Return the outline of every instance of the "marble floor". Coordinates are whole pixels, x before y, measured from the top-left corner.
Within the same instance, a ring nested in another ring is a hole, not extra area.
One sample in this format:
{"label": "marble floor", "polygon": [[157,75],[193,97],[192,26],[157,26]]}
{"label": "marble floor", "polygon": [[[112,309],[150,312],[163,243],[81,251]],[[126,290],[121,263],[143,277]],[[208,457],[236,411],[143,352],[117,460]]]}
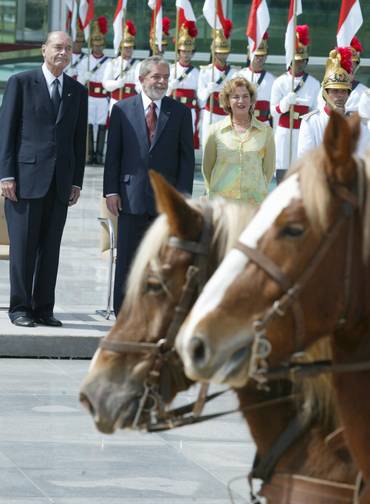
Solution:
{"label": "marble floor", "polygon": [[[244,421],[236,413],[195,426],[185,427],[164,433],[148,434],[140,432],[122,431],[112,436],[103,435],[97,432],[90,417],[78,404],[78,391],[89,364],[88,360],[21,358],[25,353],[19,353],[18,358],[0,358],[0,504],[195,504],[247,503],[248,490],[245,476],[251,465],[255,449]],[[88,336],[89,328],[94,336],[102,336],[114,321],[106,321],[95,314],[95,309],[104,307],[106,296],[107,264],[101,257],[99,248],[100,228],[97,218],[99,211],[102,182],[102,168],[87,168],[84,188],[80,203],[70,210],[64,234],[56,296],[56,315],[61,317],[70,336]],[[0,261],[0,306],[6,308],[9,294],[7,261]],[[209,406],[207,412],[222,411],[235,408],[237,399],[229,392]],[[17,336],[4,311],[0,313],[0,336],[7,336],[10,341]],[[37,328],[37,334],[49,337],[52,347],[58,336],[47,328]],[[178,402],[183,404],[194,399],[195,389],[179,395]],[[198,176],[195,186],[195,195],[203,194],[203,186]],[[229,496],[227,485],[233,478],[240,478],[231,484],[233,500]],[[0,354],[5,340],[0,338]]]}

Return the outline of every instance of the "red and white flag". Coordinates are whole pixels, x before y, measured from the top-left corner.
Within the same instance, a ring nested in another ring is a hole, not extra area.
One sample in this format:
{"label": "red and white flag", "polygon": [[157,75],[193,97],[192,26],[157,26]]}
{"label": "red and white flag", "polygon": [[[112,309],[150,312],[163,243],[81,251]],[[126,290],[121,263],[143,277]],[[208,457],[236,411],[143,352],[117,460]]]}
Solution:
{"label": "red and white flag", "polygon": [[264,35],[267,30],[270,23],[270,17],[268,8],[266,0],[252,0],[247,26],[246,33],[248,39],[248,43],[250,50],[250,57],[251,61],[253,60],[255,51],[257,50],[262,41]]}
{"label": "red and white flag", "polygon": [[153,34],[155,37],[155,43],[158,47],[159,51],[163,50],[162,49],[162,31],[163,27],[162,23],[163,15],[162,0],[148,0],[148,5],[152,11],[152,15],[151,30],[153,30]]}
{"label": "red and white flag", "polygon": [[[302,14],[302,0],[290,0],[290,6],[288,16],[288,21],[285,39],[286,66],[288,69],[292,62],[295,49],[294,45],[296,40],[294,32],[294,17]],[[295,6],[295,12],[293,11]]]}
{"label": "red and white flag", "polygon": [[127,8],[127,0],[118,0],[116,9],[113,20],[113,28],[114,34],[113,45],[115,51],[118,55],[120,43],[123,37],[123,25],[124,15]]}
{"label": "red and white flag", "polygon": [[178,27],[180,28],[182,24],[186,21],[191,21],[195,23],[196,22],[196,18],[191,4],[189,0],[176,0],[176,6],[179,10],[179,25]]}
{"label": "red and white flag", "polygon": [[67,10],[66,27],[66,31],[71,33],[72,42],[73,41],[75,41],[77,37],[78,10],[78,5],[76,1],[77,0],[67,0],[66,2]]}
{"label": "red and white flag", "polygon": [[80,0],[79,11],[79,15],[84,32],[85,40],[88,41],[90,34],[90,23],[94,18],[94,0]]}
{"label": "red and white flag", "polygon": [[222,19],[224,19],[222,0],[216,0],[216,7],[215,4],[215,0],[205,0],[203,8],[203,14],[209,25],[214,29],[220,29],[223,27],[222,23]]}
{"label": "red and white flag", "polygon": [[359,0],[342,0],[341,8],[339,18],[337,33],[337,45],[340,47],[346,47],[350,46],[352,39],[359,29],[363,23],[363,19]]}

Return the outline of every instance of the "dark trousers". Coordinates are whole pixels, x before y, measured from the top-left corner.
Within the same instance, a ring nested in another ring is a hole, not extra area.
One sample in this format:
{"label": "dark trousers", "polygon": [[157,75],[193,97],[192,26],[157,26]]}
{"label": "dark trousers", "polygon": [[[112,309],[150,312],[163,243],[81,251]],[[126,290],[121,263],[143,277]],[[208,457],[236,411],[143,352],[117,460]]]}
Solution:
{"label": "dark trousers", "polygon": [[117,317],[125,294],[127,278],[131,264],[140,243],[146,231],[155,218],[155,217],[148,214],[139,215],[125,214],[121,213],[118,218],[117,245],[117,252],[115,276],[114,288],[113,305],[114,312]]}
{"label": "dark trousers", "polygon": [[45,197],[36,199],[23,199],[13,202],[7,199],[5,203],[5,211],[9,233],[10,243],[10,299],[9,316],[11,320],[22,315],[48,315],[53,313],[55,298],[55,289],[59,259],[60,245],[67,214],[68,205],[59,201],[56,193],[55,180]]}

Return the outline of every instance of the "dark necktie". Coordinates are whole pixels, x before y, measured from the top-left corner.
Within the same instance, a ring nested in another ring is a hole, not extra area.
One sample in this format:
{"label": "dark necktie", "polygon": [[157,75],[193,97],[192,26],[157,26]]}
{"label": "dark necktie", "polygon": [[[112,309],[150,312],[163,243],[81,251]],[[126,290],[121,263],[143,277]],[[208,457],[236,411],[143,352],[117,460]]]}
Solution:
{"label": "dark necktie", "polygon": [[149,109],[146,115],[146,121],[147,129],[149,144],[151,145],[153,141],[155,133],[157,122],[156,108],[156,104],[152,101],[149,106]]}
{"label": "dark necktie", "polygon": [[52,89],[51,98],[54,110],[55,118],[57,118],[61,101],[61,99],[59,91],[59,81],[60,80],[56,79],[52,82]]}

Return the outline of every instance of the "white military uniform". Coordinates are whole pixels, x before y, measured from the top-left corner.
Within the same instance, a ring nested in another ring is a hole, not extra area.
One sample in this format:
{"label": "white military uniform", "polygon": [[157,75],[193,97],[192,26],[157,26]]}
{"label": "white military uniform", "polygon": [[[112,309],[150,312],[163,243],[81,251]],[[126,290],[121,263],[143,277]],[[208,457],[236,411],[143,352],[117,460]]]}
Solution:
{"label": "white military uniform", "polygon": [[[271,109],[275,121],[276,116],[275,142],[276,148],[276,169],[285,170],[289,168],[290,135],[289,122],[289,112],[282,113],[279,106],[281,100],[292,91],[292,76],[288,71],[275,80],[272,87],[271,96]],[[292,154],[291,159],[292,163],[297,157],[297,151],[299,130],[301,123],[301,117],[311,110],[316,108],[317,102],[317,98],[320,88],[320,84],[318,80],[308,74],[303,74],[294,78],[294,90],[296,90],[297,103],[294,107],[294,117],[292,135]],[[308,77],[303,81],[305,75]]]}
{"label": "white military uniform", "polygon": [[[315,110],[303,116],[299,133],[298,148],[298,158],[300,157],[310,150],[316,148],[322,144],[325,129],[329,120],[330,112],[330,108],[326,107],[320,110]],[[356,151],[357,156],[364,157],[366,151],[370,149],[370,132],[365,124],[361,124],[360,136]]]}
{"label": "white military uniform", "polygon": [[202,109],[201,118],[201,144],[203,148],[208,135],[208,130],[211,123],[210,100],[210,96],[213,92],[213,102],[212,123],[215,123],[223,119],[227,114],[222,108],[219,103],[219,94],[223,88],[224,82],[233,78],[240,69],[226,65],[225,69],[221,69],[215,65],[214,70],[214,75],[212,80],[212,64],[200,67],[198,89],[198,100],[199,104]]}
{"label": "white military uniform", "polygon": [[308,151],[317,147],[322,143],[325,129],[329,119],[329,112],[327,106],[321,110],[317,109],[303,116],[299,132],[297,156],[299,158]]}
{"label": "white military uniform", "polygon": [[71,63],[70,64],[65,71],[66,74],[76,80],[77,80],[80,73],[81,72],[80,67],[81,62],[88,56],[84,53],[77,53],[79,54],[72,53]]}
{"label": "white military uniform", "polygon": [[81,63],[78,81],[85,85],[89,81],[88,117],[88,123],[94,125],[94,129],[99,125],[106,125],[109,107],[109,94],[102,84],[105,69],[110,59],[104,55],[99,58],[95,58],[91,53],[90,58],[90,62],[88,62],[89,58],[84,58]]}
{"label": "white military uniform", "polygon": [[352,90],[346,103],[345,110],[349,113],[357,112],[359,107],[359,103],[362,93],[366,92],[368,88],[363,84],[358,81],[353,81],[352,84]]}
{"label": "white military uniform", "polygon": [[362,155],[369,153],[370,155],[370,88],[366,88],[366,90],[362,93],[361,98],[359,102],[359,106],[358,111],[360,115],[361,119],[361,134],[359,142],[359,150]]}
{"label": "white military uniform", "polygon": [[[136,83],[136,68],[140,62],[139,60],[132,58],[129,60],[123,59],[122,68],[121,67],[122,57],[118,56],[117,58],[109,60],[104,69],[103,79],[102,83],[104,88],[111,94],[109,108],[109,112],[111,112],[113,105],[120,99],[124,99],[136,95],[135,85]],[[122,71],[122,78],[121,75],[121,69]]]}
{"label": "white military uniform", "polygon": [[238,74],[246,79],[257,87],[257,97],[254,114],[257,119],[263,122],[269,121],[271,114],[270,105],[272,85],[276,79],[272,73],[266,71],[260,72],[252,72],[249,66],[239,71]]}
{"label": "white military uniform", "polygon": [[197,94],[199,75],[199,69],[191,65],[187,66],[183,66],[180,62],[176,62],[176,79],[175,76],[175,64],[170,65],[170,75],[169,86],[167,94],[191,109],[194,135],[194,144],[195,148],[199,148],[199,133],[198,128],[200,111],[198,103]]}

